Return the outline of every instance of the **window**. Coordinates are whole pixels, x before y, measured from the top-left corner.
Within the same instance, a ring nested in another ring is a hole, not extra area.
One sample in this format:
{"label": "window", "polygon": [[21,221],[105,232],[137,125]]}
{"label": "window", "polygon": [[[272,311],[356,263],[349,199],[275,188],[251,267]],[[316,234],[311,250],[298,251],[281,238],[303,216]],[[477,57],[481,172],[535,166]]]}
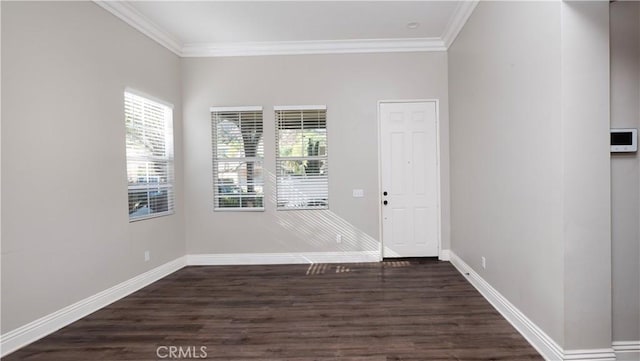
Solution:
{"label": "window", "polygon": [[276,157],[276,176],[277,208],[281,210],[286,209],[328,209],[328,188],[326,106],[282,106],[275,107],[277,152]]}
{"label": "window", "polygon": [[127,90],[124,95],[125,103],[126,145],[128,188],[129,220],[133,221],[171,214],[174,212],[174,172],[172,106],[153,100]]}
{"label": "window", "polygon": [[213,172],[214,186],[214,210],[264,210],[264,198],[263,187],[264,183],[263,170],[263,159],[264,155],[262,107],[211,107],[212,125]]}

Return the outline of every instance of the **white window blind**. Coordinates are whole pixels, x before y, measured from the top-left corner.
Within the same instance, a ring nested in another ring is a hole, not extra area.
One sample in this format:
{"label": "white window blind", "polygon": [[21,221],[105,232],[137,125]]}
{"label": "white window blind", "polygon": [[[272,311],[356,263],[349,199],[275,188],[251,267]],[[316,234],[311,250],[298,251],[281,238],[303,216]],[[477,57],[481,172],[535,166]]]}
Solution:
{"label": "white window blind", "polygon": [[264,192],[263,159],[264,155],[262,107],[211,107],[214,193],[214,210],[264,210]]}
{"label": "white window blind", "polygon": [[132,221],[170,214],[174,213],[174,169],[172,108],[166,105],[128,91],[124,93],[125,101],[126,146],[127,162],[129,218]]}
{"label": "white window blind", "polygon": [[326,106],[293,106],[291,107],[275,107],[276,127],[277,132],[276,175],[277,208],[281,210],[286,209],[328,209],[328,168]]}

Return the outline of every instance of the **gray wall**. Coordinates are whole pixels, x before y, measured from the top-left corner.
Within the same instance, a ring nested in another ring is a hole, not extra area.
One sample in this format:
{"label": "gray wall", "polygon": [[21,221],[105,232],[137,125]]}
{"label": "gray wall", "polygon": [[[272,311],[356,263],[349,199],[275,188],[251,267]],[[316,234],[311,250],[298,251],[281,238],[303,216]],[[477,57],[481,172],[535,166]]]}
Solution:
{"label": "gray wall", "polygon": [[[609,57],[608,4],[604,2],[583,3],[579,2],[544,3],[540,2],[481,2],[449,51],[450,111],[451,136],[452,250],[565,349],[606,348],[611,346],[610,194],[608,130],[609,126]],[[479,263],[483,256],[488,260],[486,270]]]}
{"label": "gray wall", "polygon": [[[2,2],[2,175],[2,333],[6,332],[108,288],[185,254],[181,177],[177,181],[177,210],[176,215],[129,224],[127,212],[127,192],[123,92],[126,86],[134,88],[175,104],[174,116],[177,174],[181,175],[181,112],[180,59],[176,56],[91,2]],[[143,250],[151,250],[151,261],[144,263]]]}
{"label": "gray wall", "polygon": [[561,155],[563,178],[564,279],[565,337],[563,347],[567,349],[611,348],[611,226],[610,149],[609,130],[610,126],[609,17],[609,3],[601,1],[584,2],[576,1],[561,2],[561,21],[562,125],[562,151]]}
{"label": "gray wall", "polygon": [[[1,193],[2,195],[1,188],[1,184],[2,184],[1,180],[2,168],[0,164],[0,254],[2,253],[2,245],[1,218],[2,220],[1,213]],[[2,83],[0,80],[0,160],[2,155],[1,138],[2,140],[1,133],[2,106],[1,108],[2,102],[2,97],[1,93]],[[0,33],[0,69],[2,69],[1,61],[2,57],[1,55],[2,51],[2,46],[1,35]],[[2,23],[2,15],[1,11],[2,7],[2,3],[0,1],[0,32],[1,34]],[[0,273],[2,268],[2,257],[0,256]],[[0,296],[0,311],[2,308],[2,301]],[[0,326],[0,334],[2,334],[1,324]],[[1,314],[0,317],[1,320]]]}
{"label": "gray wall", "polygon": [[[558,342],[563,340],[563,275],[562,180],[560,109],[560,3],[481,2],[449,50],[450,125],[451,129],[451,224],[452,230],[451,249],[494,287]],[[481,268],[481,259],[486,256],[486,269]]]}
{"label": "gray wall", "polygon": [[[378,100],[430,98],[440,99],[441,143],[442,160],[443,248],[448,248],[448,144],[447,53],[404,53],[400,54],[363,54],[219,58],[189,58],[183,60],[183,73],[185,169],[186,233],[187,254],[360,251],[375,251],[379,250],[378,205],[377,106]],[[324,104],[328,109],[330,196],[330,211],[275,211],[274,192],[275,156],[274,105],[299,105]],[[260,105],[264,107],[265,134],[266,212],[213,212],[211,144],[209,106]],[[352,189],[364,189],[365,198],[352,198]],[[343,243],[337,244],[334,238],[338,233],[343,235]]]}
{"label": "gray wall", "polygon": [[[613,340],[618,341],[640,340],[640,170],[638,153],[611,154],[612,227]],[[613,2],[611,8],[611,128],[640,128],[640,2]]]}
{"label": "gray wall", "polygon": [[[192,59],[182,60],[94,4],[90,3],[2,3],[2,110],[2,329],[3,333],[185,254],[185,234],[187,253],[255,253],[378,250],[378,220],[377,100],[386,99],[440,98],[442,173],[443,248],[449,248],[449,187],[451,183],[451,248],[564,348],[604,347],[611,320],[607,279],[613,274],[614,340],[638,340],[638,278],[640,251],[638,246],[640,195],[637,156],[615,157],[612,163],[613,239],[614,271],[608,269],[609,198],[608,193],[608,99],[603,52],[608,26],[602,4],[518,3],[481,2],[451,49],[447,65],[447,53],[370,54]],[[209,106],[256,105],[265,106],[265,134],[274,134],[273,105],[327,104],[329,117],[330,211],[275,212],[273,179],[275,156],[273,136],[265,138],[265,168],[270,175],[266,185],[267,210],[263,213],[212,213],[211,144]],[[128,86],[174,103],[177,178],[177,212],[173,216],[129,224],[126,212],[126,173],[122,92]],[[638,127],[640,91],[640,30],[627,37],[616,36],[638,25],[637,4],[613,5],[612,80],[612,125]],[[351,198],[353,188],[364,188],[365,198]],[[152,261],[144,263],[143,250],[151,250]],[[449,93],[451,97],[451,141],[449,145]],[[336,233],[343,234],[343,244],[335,244]],[[182,131],[182,96],[184,96],[184,135]],[[479,265],[482,257],[488,258],[486,270]],[[635,7],[635,12],[615,9],[623,6]],[[449,182],[449,147],[452,165]],[[182,170],[182,144],[186,163]]]}

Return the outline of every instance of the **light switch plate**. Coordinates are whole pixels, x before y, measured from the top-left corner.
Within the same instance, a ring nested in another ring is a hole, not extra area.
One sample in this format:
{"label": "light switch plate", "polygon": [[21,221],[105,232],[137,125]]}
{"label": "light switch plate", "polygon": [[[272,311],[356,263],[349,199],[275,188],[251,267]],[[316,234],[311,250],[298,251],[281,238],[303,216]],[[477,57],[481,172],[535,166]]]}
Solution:
{"label": "light switch plate", "polygon": [[364,197],[364,190],[362,189],[353,189],[353,197]]}

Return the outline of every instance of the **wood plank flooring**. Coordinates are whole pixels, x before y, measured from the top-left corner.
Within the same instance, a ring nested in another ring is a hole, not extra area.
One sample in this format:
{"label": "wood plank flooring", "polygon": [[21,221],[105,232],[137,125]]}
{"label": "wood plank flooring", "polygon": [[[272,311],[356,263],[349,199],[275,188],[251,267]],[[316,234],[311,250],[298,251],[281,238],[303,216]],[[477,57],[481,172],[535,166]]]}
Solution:
{"label": "wood plank flooring", "polygon": [[[449,263],[432,260],[412,260],[377,263],[251,266],[221,266],[187,267],[8,356],[2,360],[45,360],[50,361],[203,359],[208,360],[346,360],[372,361],[403,360],[543,360],[538,354]],[[169,352],[169,346],[179,347],[183,354]]]}

